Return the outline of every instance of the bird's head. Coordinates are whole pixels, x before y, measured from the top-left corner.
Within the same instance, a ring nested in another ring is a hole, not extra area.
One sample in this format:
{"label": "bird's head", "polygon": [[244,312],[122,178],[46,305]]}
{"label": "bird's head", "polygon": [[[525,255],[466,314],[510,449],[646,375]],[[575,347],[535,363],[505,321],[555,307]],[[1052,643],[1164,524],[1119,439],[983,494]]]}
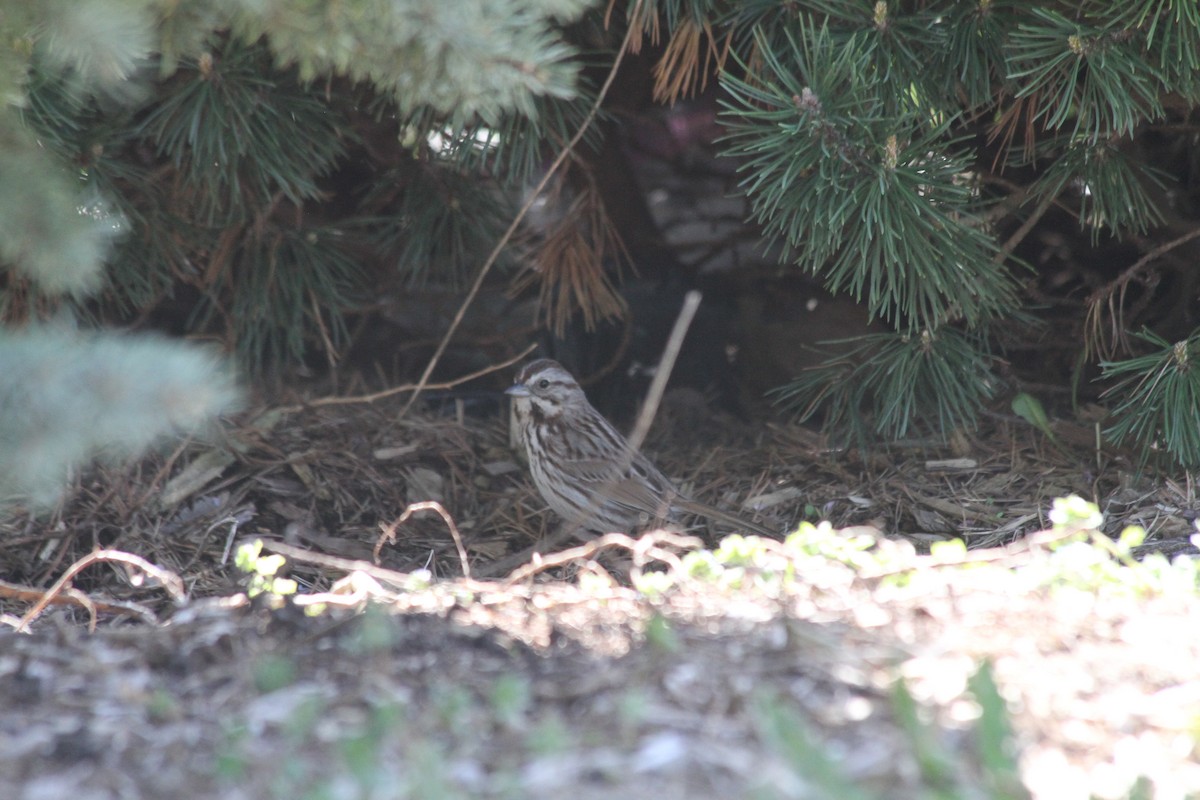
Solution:
{"label": "bird's head", "polygon": [[568,371],[555,361],[547,359],[539,359],[524,365],[517,373],[514,384],[504,392],[514,398],[519,408],[526,405],[533,412],[547,418],[558,417],[566,409],[573,406],[586,405],[587,401],[582,389]]}

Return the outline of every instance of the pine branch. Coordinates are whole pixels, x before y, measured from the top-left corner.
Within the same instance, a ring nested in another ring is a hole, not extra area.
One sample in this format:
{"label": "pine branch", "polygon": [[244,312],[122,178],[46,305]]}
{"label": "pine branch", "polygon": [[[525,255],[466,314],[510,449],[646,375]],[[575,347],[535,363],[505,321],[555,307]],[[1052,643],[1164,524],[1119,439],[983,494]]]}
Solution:
{"label": "pine branch", "polygon": [[68,171],[40,146],[10,110],[0,110],[0,257],[45,294],[82,296],[96,289],[101,283],[103,262],[111,247],[114,231],[110,212],[101,197],[86,197],[71,183]]}
{"label": "pine branch", "polygon": [[1189,104],[1200,103],[1200,5],[1186,0],[1143,0],[1139,2],[1123,3],[1124,16],[1120,18],[1120,25],[1137,29],[1143,34],[1146,54],[1157,66],[1165,83],[1185,98]]}
{"label": "pine branch", "polygon": [[477,263],[500,235],[511,216],[511,198],[477,176],[458,171],[453,164],[415,160],[381,173],[375,183],[374,195],[390,194],[394,197],[383,206],[368,198],[367,203],[376,208],[379,215],[369,223],[372,242],[401,275],[409,287],[436,284],[455,287],[464,285],[469,269]]}
{"label": "pine branch", "polygon": [[229,309],[241,361],[259,373],[275,365],[299,361],[312,345],[319,330],[325,333],[318,341],[335,349],[325,354],[329,360],[336,361],[349,338],[343,315],[363,302],[361,268],[355,257],[351,234],[345,228],[318,226],[279,229],[268,226],[264,231],[250,229],[241,267],[234,270],[223,306]]}
{"label": "pine branch", "polygon": [[459,125],[477,116],[494,123],[507,110],[534,114],[533,96],[542,95],[564,98],[572,95],[577,68],[572,60],[574,52],[556,31],[557,24],[577,17],[591,4],[586,0],[420,0],[328,0],[301,5],[285,0],[225,0],[223,5],[231,11],[234,32],[250,43],[265,36],[280,67],[295,66],[304,82],[330,74],[370,83],[393,97],[403,116],[426,105]]}
{"label": "pine branch", "polygon": [[81,96],[99,93],[113,100],[128,102],[139,96],[145,87],[132,79],[147,68],[156,43],[154,20],[146,3],[112,0],[42,0],[29,5],[36,9],[32,18],[4,19],[4,27],[12,31],[14,23],[29,25],[26,32],[36,44],[36,52],[44,70],[61,76],[70,84],[74,93]]}
{"label": "pine branch", "polygon": [[[600,146],[600,125],[583,125],[595,101],[597,89],[582,78],[573,98],[536,97],[533,101],[534,113],[529,115],[513,112],[506,113],[493,125],[476,121],[458,128],[451,127],[444,119],[427,114],[408,123],[416,136],[423,134],[427,140],[437,139],[439,147],[434,157],[480,176],[498,181],[506,188],[519,191],[539,176],[548,152],[573,136],[576,131],[584,129],[583,146],[595,149]],[[596,118],[603,120],[609,118],[602,111]]]}
{"label": "pine branch", "polygon": [[974,428],[979,409],[994,394],[997,384],[991,372],[991,356],[980,333],[967,334],[948,327],[935,332],[923,331],[918,335],[878,334],[827,343],[848,346],[840,356],[806,372],[773,393],[778,403],[797,412],[801,422],[821,414],[823,429],[838,440],[864,446],[875,437],[892,440],[909,436],[914,428],[945,436],[956,430]]}
{"label": "pine branch", "polygon": [[866,302],[871,312],[910,332],[936,326],[957,315],[974,325],[1016,307],[1015,287],[1006,272],[995,263],[996,244],[976,217],[980,204],[972,185],[963,178],[971,168],[971,157],[949,133],[950,119],[934,124],[916,110],[898,114],[878,94],[888,90],[869,77],[869,53],[854,40],[837,43],[824,27],[807,26],[783,52],[770,49],[760,35],[764,70],[753,82],[726,76],[723,82],[733,98],[724,119],[731,132],[727,153],[743,159],[741,188],[751,197],[755,216],[769,234],[783,238],[798,266],[822,276],[831,291],[845,290]]}
{"label": "pine branch", "polygon": [[273,73],[265,49],[230,43],[186,64],[172,79],[162,98],[134,130],[137,136],[147,138],[178,171],[184,190],[175,196],[190,198],[189,208],[176,211],[207,225],[221,225],[245,219],[267,204],[278,191],[298,205],[319,195],[318,178],[328,174],[345,151],[345,123],[312,90],[301,86],[287,73]]}
{"label": "pine branch", "polygon": [[518,294],[531,285],[537,285],[539,296],[539,310],[547,325],[559,337],[563,336],[567,324],[577,310],[582,314],[585,330],[592,330],[601,320],[624,317],[628,310],[626,302],[609,271],[613,263],[619,266],[629,259],[619,235],[610,222],[595,184],[589,181],[578,189],[573,199],[566,201],[560,196],[569,191],[565,174],[545,194],[551,198],[559,198],[553,205],[562,209],[561,217],[551,221],[532,248],[528,267],[513,281],[513,293]]}
{"label": "pine branch", "polygon": [[1150,183],[1162,187],[1167,176],[1144,162],[1130,157],[1113,141],[1090,142],[1083,137],[1077,137],[1065,147],[1059,142],[1054,148],[1057,158],[1052,160],[1033,186],[1033,192],[1044,198],[1060,197],[1071,187],[1085,187],[1085,191],[1077,192],[1080,209],[1078,216],[1081,227],[1090,228],[1094,243],[1104,231],[1119,236],[1124,232],[1144,233],[1163,222],[1163,217],[1150,197],[1147,188]]}
{"label": "pine branch", "polygon": [[1200,336],[1195,335],[1173,344],[1147,330],[1134,335],[1155,349],[1147,354],[1126,360],[1101,362],[1104,380],[1118,379],[1104,394],[1120,398],[1113,411],[1114,423],[1104,433],[1118,443],[1132,441],[1139,448],[1144,463],[1155,449],[1164,450],[1181,465],[1190,469],[1200,466],[1200,370],[1196,370],[1196,360],[1200,355]]}
{"label": "pine branch", "polygon": [[230,410],[239,397],[231,376],[211,351],[154,338],[97,334],[86,335],[36,328],[22,334],[0,333],[0,373],[5,375],[0,394],[0,503],[24,502],[40,509],[54,503],[72,471],[98,457],[121,458],[133,455],[166,436],[199,432],[215,415]]}
{"label": "pine branch", "polygon": [[1070,19],[1051,8],[1034,8],[1029,18],[1012,34],[1009,46],[1009,79],[1019,84],[1016,98],[1038,95],[1041,105],[1035,117],[1050,129],[1065,129],[1085,137],[1094,142],[1115,134],[1130,135],[1140,121],[1161,117],[1163,113],[1160,95],[1164,88],[1163,75],[1141,57],[1139,36],[1136,30],[1123,27],[1119,18],[1110,20],[1098,19],[1092,24]]}

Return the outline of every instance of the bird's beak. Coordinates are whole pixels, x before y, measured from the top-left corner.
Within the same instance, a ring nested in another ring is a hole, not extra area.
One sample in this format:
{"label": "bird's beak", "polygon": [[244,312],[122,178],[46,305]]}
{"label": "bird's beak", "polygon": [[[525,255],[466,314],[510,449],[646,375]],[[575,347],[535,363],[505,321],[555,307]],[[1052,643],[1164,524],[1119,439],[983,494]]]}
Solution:
{"label": "bird's beak", "polygon": [[523,384],[516,384],[505,390],[505,394],[512,397],[523,398],[531,396],[529,389]]}

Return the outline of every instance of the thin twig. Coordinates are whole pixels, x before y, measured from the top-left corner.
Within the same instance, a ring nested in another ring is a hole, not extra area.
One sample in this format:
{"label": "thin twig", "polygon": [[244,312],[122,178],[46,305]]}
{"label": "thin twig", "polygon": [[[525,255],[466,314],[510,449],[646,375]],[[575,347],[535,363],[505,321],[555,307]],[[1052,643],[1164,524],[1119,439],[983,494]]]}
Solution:
{"label": "thin twig", "polygon": [[346,573],[361,572],[377,580],[402,588],[410,578],[410,574],[381,567],[365,560],[344,558],[314,551],[271,540],[264,540],[264,549],[276,553],[296,562],[313,564],[322,568],[337,570]]}
{"label": "thin twig", "polygon": [[[635,425],[628,439],[630,455],[640,450],[658,409],[668,380],[673,369],[687,332],[695,316],[702,298],[700,291],[692,290],[685,294],[684,302],[675,322],[666,344]],[[627,463],[621,473],[629,467]]]}
{"label": "thin twig", "polygon": [[602,550],[619,548],[627,550],[634,554],[636,563],[640,566],[650,560],[664,561],[671,569],[680,570],[682,566],[677,555],[664,547],[668,546],[683,550],[693,550],[703,546],[701,540],[695,537],[684,536],[665,531],[654,531],[636,539],[622,533],[610,533],[574,548],[538,558],[533,562],[513,572],[505,579],[505,583],[516,583],[526,580],[543,571],[584,559],[591,559]]}
{"label": "thin twig", "polygon": [[449,529],[459,555],[464,577],[470,578],[470,566],[467,553],[460,534],[451,516],[439,502],[433,501],[425,501],[409,504],[399,518],[392,523],[382,527],[383,532],[376,544],[373,553],[373,558],[377,565],[385,542],[394,543],[396,538],[396,529],[410,518],[416,512],[426,510],[433,510],[439,514]]}
{"label": "thin twig", "polygon": [[[62,576],[43,594],[41,598],[22,618],[16,629],[18,633],[24,631],[67,586],[76,575],[89,566],[96,563],[113,561],[129,564],[158,580],[163,587],[177,604],[182,603],[186,598],[183,582],[178,576],[172,572],[165,570],[134,554],[113,550],[97,550],[81,558],[69,566]],[[89,628],[90,632],[95,630],[94,613]]]}
{"label": "thin twig", "polygon": [[[134,603],[109,600],[96,600],[87,596],[84,592],[67,587],[57,596],[51,599],[50,603],[54,605],[75,605],[85,608],[94,621],[97,611],[113,613],[130,613],[141,617],[145,621],[154,625],[158,619],[149,609]],[[0,581],[0,597],[23,603],[39,601],[44,595],[46,590]],[[14,625],[6,618],[5,624]]]}
{"label": "thin twig", "polygon": [[[388,602],[395,599],[397,593],[386,590],[378,581],[360,571],[353,571],[339,579],[334,583],[329,591],[295,595],[290,599],[294,605],[303,608],[326,605],[342,608],[359,608],[371,601]],[[320,636],[327,635],[328,628],[321,632]]]}
{"label": "thin twig", "polygon": [[1188,242],[1200,236],[1200,226],[1183,235],[1152,249],[1123,271],[1119,276],[1091,294],[1086,302],[1087,310],[1084,330],[1094,331],[1089,339],[1095,338],[1097,352],[1101,349],[1100,332],[1102,325],[1100,321],[1101,308],[1106,302],[1110,305],[1114,326],[1119,316],[1119,307],[1112,302],[1116,293],[1124,293],[1128,285],[1149,263]]}
{"label": "thin twig", "polygon": [[[1026,565],[1036,554],[1049,545],[1069,539],[1082,531],[1078,528],[1065,526],[1061,528],[1045,529],[1031,533],[1006,545],[945,554],[916,556],[910,562],[898,567],[891,567],[878,571],[865,571],[858,577],[862,580],[873,582],[898,575],[910,574],[921,569],[955,568],[964,564],[995,563],[1014,568]],[[1100,533],[1092,536],[1093,543],[1106,548],[1115,556],[1125,556],[1102,544],[1100,540],[1112,541]]]}
{"label": "thin twig", "polygon": [[406,384],[366,395],[350,396],[330,396],[308,401],[307,406],[318,406],[363,403],[370,403],[402,392],[427,389],[447,390],[499,370],[504,369],[523,359],[536,348],[536,344],[529,346],[518,354],[502,362],[445,382],[433,384]]}
{"label": "thin twig", "polygon": [[1003,244],[993,259],[993,263],[999,264],[1009,257],[1016,248],[1032,230],[1057,199],[1057,195],[1047,195],[1030,216]]}
{"label": "thin twig", "polygon": [[[429,378],[480,289],[485,278],[527,214],[548,185],[552,178],[581,140],[594,120],[614,80],[625,55],[628,50],[635,26],[630,25],[608,75],[587,115],[576,132],[557,156],[487,257],[449,327],[429,361],[415,388],[400,412],[403,417],[426,387]],[[632,20],[636,16],[642,4],[642,0],[637,0],[629,16]]]}

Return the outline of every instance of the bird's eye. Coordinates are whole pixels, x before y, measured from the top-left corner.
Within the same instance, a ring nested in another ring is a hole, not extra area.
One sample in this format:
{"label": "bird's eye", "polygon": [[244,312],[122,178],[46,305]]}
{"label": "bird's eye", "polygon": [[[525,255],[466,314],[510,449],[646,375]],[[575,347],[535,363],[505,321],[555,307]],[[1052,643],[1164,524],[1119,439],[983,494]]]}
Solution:
{"label": "bird's eye", "polygon": [[537,384],[540,389],[547,389],[550,384],[549,380],[543,377]]}

